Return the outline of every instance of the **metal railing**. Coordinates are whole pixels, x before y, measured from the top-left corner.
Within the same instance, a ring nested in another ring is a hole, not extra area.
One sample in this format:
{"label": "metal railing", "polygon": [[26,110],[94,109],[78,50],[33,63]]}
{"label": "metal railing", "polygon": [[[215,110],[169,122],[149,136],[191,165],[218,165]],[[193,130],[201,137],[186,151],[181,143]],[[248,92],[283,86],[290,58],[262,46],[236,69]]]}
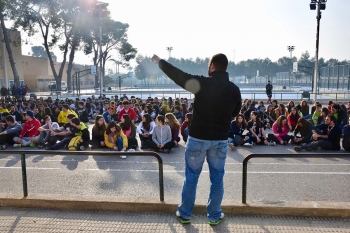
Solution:
{"label": "metal railing", "polygon": [[160,201],[164,201],[164,192],[163,169],[163,161],[159,154],[152,152],[123,152],[101,151],[60,151],[62,150],[54,151],[48,151],[44,150],[40,151],[30,150],[19,150],[15,151],[0,151],[0,154],[20,154],[21,158],[22,176],[23,190],[24,198],[28,196],[27,178],[26,163],[26,154],[45,155],[58,155],[65,156],[69,155],[90,156],[118,156],[122,155],[131,156],[151,156],[156,157],[158,161],[159,173],[159,183],[160,197]]}
{"label": "metal railing", "polygon": [[306,154],[305,153],[301,154],[294,154],[290,153],[292,154],[251,154],[246,157],[243,162],[242,184],[242,203],[246,205],[247,185],[247,169],[248,161],[252,158],[350,158],[350,153],[334,153],[330,154],[326,153]]}

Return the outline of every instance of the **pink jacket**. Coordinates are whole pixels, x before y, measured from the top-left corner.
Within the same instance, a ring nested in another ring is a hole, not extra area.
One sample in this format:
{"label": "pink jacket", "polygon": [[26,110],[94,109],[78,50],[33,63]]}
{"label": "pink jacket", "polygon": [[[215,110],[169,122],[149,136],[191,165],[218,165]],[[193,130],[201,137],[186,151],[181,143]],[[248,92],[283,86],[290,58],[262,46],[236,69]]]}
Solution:
{"label": "pink jacket", "polygon": [[287,124],[284,124],[282,127],[282,132],[278,132],[278,126],[275,122],[272,127],[273,132],[274,134],[278,134],[280,135],[276,137],[279,141],[283,141],[282,140],[281,136],[284,136],[288,134],[289,130],[289,128]]}

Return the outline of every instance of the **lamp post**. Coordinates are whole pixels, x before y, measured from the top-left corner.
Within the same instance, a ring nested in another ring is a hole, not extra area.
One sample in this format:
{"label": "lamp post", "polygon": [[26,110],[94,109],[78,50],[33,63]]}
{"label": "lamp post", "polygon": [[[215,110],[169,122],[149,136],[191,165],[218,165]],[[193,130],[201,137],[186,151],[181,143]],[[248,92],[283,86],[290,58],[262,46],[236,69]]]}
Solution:
{"label": "lamp post", "polygon": [[292,60],[292,52],[294,51],[295,47],[296,46],[287,46],[287,48],[290,53],[290,57]]}
{"label": "lamp post", "polygon": [[320,28],[321,10],[326,10],[326,4],[327,0],[311,0],[310,6],[310,10],[316,10],[316,6],[317,8],[317,17],[316,15],[317,22],[316,41],[315,63],[314,74],[314,84],[313,88],[314,92],[314,96],[313,101],[316,101],[317,99],[317,94],[318,76],[319,72],[318,71],[318,61],[319,41],[319,32]]}
{"label": "lamp post", "polygon": [[108,3],[98,2],[97,3],[98,10],[99,24],[99,49],[100,67],[99,71],[100,85],[100,96],[104,95],[103,94],[103,66],[102,57],[103,59],[102,52],[102,10],[106,8],[109,4]]}
{"label": "lamp post", "polygon": [[167,49],[169,53],[169,59],[171,56],[171,52],[173,49],[173,47],[166,47],[166,51]]}

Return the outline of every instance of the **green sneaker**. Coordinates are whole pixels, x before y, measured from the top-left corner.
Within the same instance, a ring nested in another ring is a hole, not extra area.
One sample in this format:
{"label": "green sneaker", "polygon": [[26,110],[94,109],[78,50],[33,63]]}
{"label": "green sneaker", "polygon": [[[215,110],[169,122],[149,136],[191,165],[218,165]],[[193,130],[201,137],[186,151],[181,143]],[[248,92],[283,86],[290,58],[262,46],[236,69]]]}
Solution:
{"label": "green sneaker", "polygon": [[179,221],[183,224],[189,224],[191,222],[190,219],[186,219],[180,216],[180,215],[179,211],[176,211],[176,216]]}
{"label": "green sneaker", "polygon": [[221,213],[221,214],[220,218],[216,221],[209,221],[209,224],[213,226],[216,226],[224,220],[224,213]]}
{"label": "green sneaker", "polygon": [[36,144],[32,142],[31,144],[30,142],[30,147],[32,147],[32,148],[36,146]]}
{"label": "green sneaker", "polygon": [[14,144],[13,147],[15,148],[19,148],[23,146],[20,144]]}

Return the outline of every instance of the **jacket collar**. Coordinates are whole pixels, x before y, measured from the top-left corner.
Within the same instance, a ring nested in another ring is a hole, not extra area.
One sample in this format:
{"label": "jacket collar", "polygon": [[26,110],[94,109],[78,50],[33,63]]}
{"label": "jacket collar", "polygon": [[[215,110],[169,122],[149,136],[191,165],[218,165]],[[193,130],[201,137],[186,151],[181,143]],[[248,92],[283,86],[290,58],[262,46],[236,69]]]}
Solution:
{"label": "jacket collar", "polygon": [[221,78],[229,78],[229,74],[227,72],[219,71],[214,71],[210,73],[210,77]]}

